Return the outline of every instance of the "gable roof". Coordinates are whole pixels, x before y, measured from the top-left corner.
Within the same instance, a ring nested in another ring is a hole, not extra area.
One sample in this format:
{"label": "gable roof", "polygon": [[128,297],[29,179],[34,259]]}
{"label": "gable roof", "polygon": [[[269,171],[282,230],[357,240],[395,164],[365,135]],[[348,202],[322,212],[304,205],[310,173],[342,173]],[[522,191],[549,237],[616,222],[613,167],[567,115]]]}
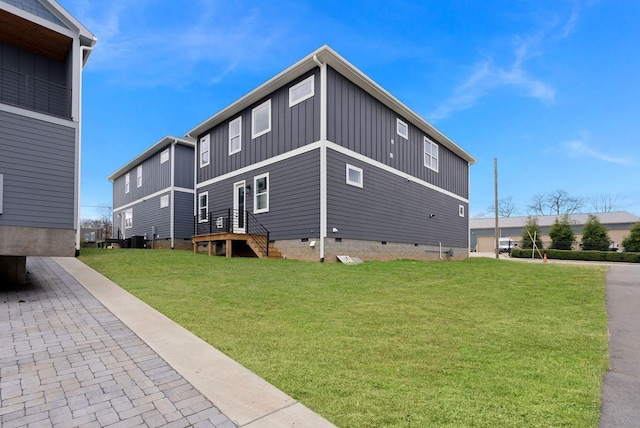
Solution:
{"label": "gable roof", "polygon": [[146,150],[110,175],[107,179],[112,182],[116,179],[140,164],[145,160],[156,153],[161,149],[171,144],[180,144],[192,148],[196,145],[193,140],[170,136],[165,136]]}
{"label": "gable roof", "polygon": [[353,82],[386,106],[405,118],[424,132],[438,140],[438,142],[472,165],[477,160],[441,132],[350,63],[328,46],[324,45],[222,110],[210,117],[186,133],[186,137],[195,138],[218,124],[230,119],[240,111],[248,107],[282,86],[318,66],[316,60],[329,65]]}
{"label": "gable roof", "polygon": [[[640,221],[640,217],[625,211],[620,212],[600,213],[594,213],[602,224],[606,225],[617,224],[632,224]],[[523,216],[519,217],[507,217],[499,218],[499,228],[525,228],[527,220],[530,216]],[[481,219],[470,219],[470,230],[481,229],[495,229],[495,218],[483,218]],[[563,217],[554,215],[546,216],[534,216],[538,221],[538,225],[542,227],[551,226],[555,223],[556,218]],[[588,219],[589,213],[577,214],[569,215],[569,218],[572,223],[579,225],[585,224]]]}

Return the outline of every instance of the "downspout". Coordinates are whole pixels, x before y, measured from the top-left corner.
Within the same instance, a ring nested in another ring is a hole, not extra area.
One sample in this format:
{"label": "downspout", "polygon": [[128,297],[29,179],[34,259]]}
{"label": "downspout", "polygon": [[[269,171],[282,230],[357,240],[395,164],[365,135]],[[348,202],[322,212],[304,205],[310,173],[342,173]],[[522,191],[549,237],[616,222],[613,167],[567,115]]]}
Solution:
{"label": "downspout", "polygon": [[169,203],[170,213],[170,233],[171,249],[174,249],[174,230],[175,212],[174,214],[175,206],[175,200],[174,202],[175,192],[174,188],[175,184],[175,146],[177,143],[177,139],[174,139],[174,141],[171,145],[170,160],[171,164],[170,179],[170,199]]}
{"label": "downspout", "polygon": [[327,69],[326,64],[321,63],[314,54],[313,59],[320,69],[320,100],[321,104],[320,109],[320,238],[320,261],[325,262],[325,242],[327,234]]}
{"label": "downspout", "polygon": [[[193,158],[194,162],[194,178],[193,183],[194,187],[193,212],[193,224],[196,225],[197,206],[198,200],[197,183],[198,175],[198,159],[199,155],[198,152],[199,146],[198,148],[199,141],[190,134],[188,132],[185,137],[187,137],[195,142],[194,145],[194,154]],[[192,231],[195,235],[196,230]]]}
{"label": "downspout", "polygon": [[94,37],[91,42],[91,46],[80,46],[80,65],[81,69],[78,78],[78,148],[77,171],[77,188],[76,192],[77,196],[76,217],[76,231],[75,254],[77,258],[80,252],[81,232],[81,169],[82,135],[82,70],[84,67],[84,62],[82,58],[84,52],[87,51],[91,52],[94,48],[97,42],[97,38]]}

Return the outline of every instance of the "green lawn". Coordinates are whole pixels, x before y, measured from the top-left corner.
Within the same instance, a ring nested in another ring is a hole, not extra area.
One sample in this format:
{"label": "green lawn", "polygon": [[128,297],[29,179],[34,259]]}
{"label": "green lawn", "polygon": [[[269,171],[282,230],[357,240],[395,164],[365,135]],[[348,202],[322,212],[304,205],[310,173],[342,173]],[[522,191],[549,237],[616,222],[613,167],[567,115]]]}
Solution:
{"label": "green lawn", "polygon": [[83,249],[81,260],[340,427],[463,426],[486,427],[561,426],[594,427],[598,425],[602,377],[608,365],[605,301],[605,267],[532,263],[473,258],[462,262],[372,262],[354,266],[275,260],[209,257],[184,251],[119,250]]}

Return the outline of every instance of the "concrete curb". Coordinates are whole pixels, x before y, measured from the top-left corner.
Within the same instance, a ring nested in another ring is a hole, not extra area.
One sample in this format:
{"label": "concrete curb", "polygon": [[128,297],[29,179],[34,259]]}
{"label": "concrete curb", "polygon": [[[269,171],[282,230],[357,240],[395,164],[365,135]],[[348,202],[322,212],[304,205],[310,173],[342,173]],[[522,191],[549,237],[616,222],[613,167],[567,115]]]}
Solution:
{"label": "concrete curb", "polygon": [[54,261],[71,275],[109,310],[155,351],[162,358],[207,398],[238,426],[254,428],[303,426],[313,428],[331,427],[335,426],[278,389],[140,300],[133,296],[105,277],[74,258],[53,257]]}

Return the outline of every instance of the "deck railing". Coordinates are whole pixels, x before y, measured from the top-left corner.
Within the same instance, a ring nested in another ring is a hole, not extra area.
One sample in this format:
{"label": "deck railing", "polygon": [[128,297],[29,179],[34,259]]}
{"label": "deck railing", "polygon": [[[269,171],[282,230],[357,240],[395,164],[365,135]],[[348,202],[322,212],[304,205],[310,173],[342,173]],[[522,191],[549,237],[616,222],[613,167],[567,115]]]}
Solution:
{"label": "deck railing", "polygon": [[264,241],[261,239],[254,239],[254,242],[269,256],[269,247],[270,233],[268,229],[258,221],[256,217],[249,211],[242,211],[230,209],[225,210],[212,211],[194,216],[194,235],[207,235],[229,233],[239,233],[265,237]]}
{"label": "deck railing", "polygon": [[11,70],[4,68],[0,68],[0,102],[60,117],[67,118],[71,118],[71,89],[64,86]]}

